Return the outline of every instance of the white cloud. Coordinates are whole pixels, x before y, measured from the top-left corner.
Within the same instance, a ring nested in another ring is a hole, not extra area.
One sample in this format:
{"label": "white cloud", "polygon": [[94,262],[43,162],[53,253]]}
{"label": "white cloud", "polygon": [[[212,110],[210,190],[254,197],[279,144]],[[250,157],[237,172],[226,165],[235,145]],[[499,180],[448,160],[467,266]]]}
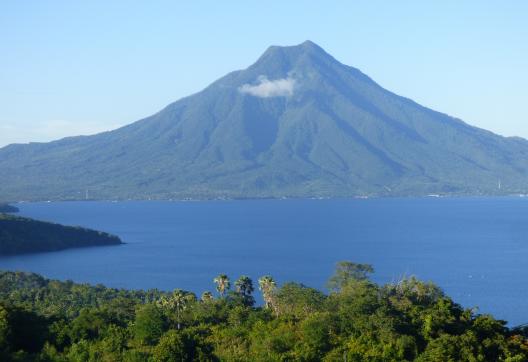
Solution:
{"label": "white cloud", "polygon": [[269,80],[266,76],[260,76],[258,79],[258,84],[253,85],[251,84],[245,84],[239,87],[239,91],[245,94],[249,94],[253,96],[264,98],[273,97],[285,97],[293,95],[295,84],[295,79],[291,78],[291,77],[273,80]]}

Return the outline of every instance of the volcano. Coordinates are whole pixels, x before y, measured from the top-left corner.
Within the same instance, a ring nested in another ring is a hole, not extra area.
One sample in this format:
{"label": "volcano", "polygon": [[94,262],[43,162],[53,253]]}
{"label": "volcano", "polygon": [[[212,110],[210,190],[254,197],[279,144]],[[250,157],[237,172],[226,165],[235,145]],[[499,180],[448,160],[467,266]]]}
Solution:
{"label": "volcano", "polygon": [[514,137],[505,137],[468,125],[460,120],[427,108],[383,88],[359,70],[341,63],[311,41],[295,46],[271,46],[251,67],[228,74],[198,93],[178,100],[151,116],[115,130],[91,136],[71,137],[48,143],[13,144],[0,149],[0,200],[143,199],[310,197],[399,196],[437,194],[460,195],[528,193],[528,141]]}

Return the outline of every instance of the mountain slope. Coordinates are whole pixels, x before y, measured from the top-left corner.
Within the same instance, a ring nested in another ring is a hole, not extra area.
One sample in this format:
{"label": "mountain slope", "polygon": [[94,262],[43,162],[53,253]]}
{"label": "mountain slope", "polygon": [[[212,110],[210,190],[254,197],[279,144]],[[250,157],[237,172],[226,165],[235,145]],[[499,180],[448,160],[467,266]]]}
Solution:
{"label": "mountain slope", "polygon": [[431,193],[484,194],[526,192],[528,183],[528,142],[522,139],[502,137],[424,107],[384,89],[358,70],[340,63],[315,44],[309,41],[293,47],[271,47],[252,65],[244,70],[232,72],[198,93],[173,103],[154,115],[114,131],[86,137],[74,137],[43,144],[11,145],[0,149],[0,199],[80,199],[88,192],[90,198],[173,198],[319,196],[392,195],[418,195]]}

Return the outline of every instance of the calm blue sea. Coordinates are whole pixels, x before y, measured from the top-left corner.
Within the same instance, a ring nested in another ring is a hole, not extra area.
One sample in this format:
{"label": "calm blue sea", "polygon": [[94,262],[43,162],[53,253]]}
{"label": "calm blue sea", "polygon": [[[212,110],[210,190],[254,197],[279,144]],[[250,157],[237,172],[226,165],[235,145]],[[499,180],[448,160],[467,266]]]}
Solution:
{"label": "calm blue sea", "polygon": [[335,262],[345,260],[372,264],[376,270],[374,280],[382,283],[396,281],[403,276],[415,275],[422,279],[434,281],[458,302],[467,307],[480,306],[480,313],[491,313],[513,325],[528,322],[528,198],[487,198],[432,198],[321,200],[269,200],[190,202],[76,202],[24,203],[19,205],[22,215],[44,220],[99,229],[119,235],[127,245],[89,248],[30,255],[0,258],[0,269],[32,271],[48,277],[79,282],[102,283],[111,287],[172,289],[180,288],[200,293],[206,290],[214,291],[213,278],[220,273],[227,273],[233,279],[244,273],[255,279],[269,273],[279,282],[296,281],[321,289],[333,270]]}

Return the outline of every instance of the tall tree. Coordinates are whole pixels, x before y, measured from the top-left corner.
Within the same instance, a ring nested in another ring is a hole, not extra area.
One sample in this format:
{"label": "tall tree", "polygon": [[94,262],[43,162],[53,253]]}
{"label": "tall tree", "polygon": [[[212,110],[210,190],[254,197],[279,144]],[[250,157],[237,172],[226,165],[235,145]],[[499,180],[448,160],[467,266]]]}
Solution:
{"label": "tall tree", "polygon": [[220,274],[213,280],[216,285],[216,288],[219,293],[221,297],[224,297],[226,291],[230,289],[230,281],[227,275],[225,274]]}
{"label": "tall tree", "polygon": [[235,283],[236,292],[243,300],[245,305],[249,305],[250,306],[254,304],[254,299],[251,294],[253,293],[254,289],[252,279],[247,276],[243,275],[238,278],[238,279]]}
{"label": "tall tree", "polygon": [[268,275],[264,276],[259,279],[259,289],[262,293],[266,308],[273,308],[274,304],[274,293],[276,289],[276,283],[272,277]]}
{"label": "tall tree", "polygon": [[165,329],[165,322],[163,314],[155,304],[146,304],[145,305],[139,306],[136,312],[135,320],[133,324],[133,328],[136,339],[143,345],[155,345],[163,334]]}
{"label": "tall tree", "polygon": [[181,327],[181,315],[187,306],[187,305],[192,298],[189,297],[189,294],[187,294],[180,289],[175,289],[170,297],[164,297],[160,299],[159,305],[164,308],[168,309],[171,311],[176,313],[177,321],[177,329],[179,330]]}
{"label": "tall tree", "polygon": [[369,264],[361,264],[355,263],[348,261],[342,261],[337,263],[334,275],[328,280],[327,287],[332,290],[340,290],[347,284],[351,281],[360,281],[367,280],[370,274],[374,272],[373,267]]}
{"label": "tall tree", "polygon": [[201,297],[201,301],[204,302],[209,302],[213,300],[214,298],[212,293],[208,291],[206,291],[202,293]]}

